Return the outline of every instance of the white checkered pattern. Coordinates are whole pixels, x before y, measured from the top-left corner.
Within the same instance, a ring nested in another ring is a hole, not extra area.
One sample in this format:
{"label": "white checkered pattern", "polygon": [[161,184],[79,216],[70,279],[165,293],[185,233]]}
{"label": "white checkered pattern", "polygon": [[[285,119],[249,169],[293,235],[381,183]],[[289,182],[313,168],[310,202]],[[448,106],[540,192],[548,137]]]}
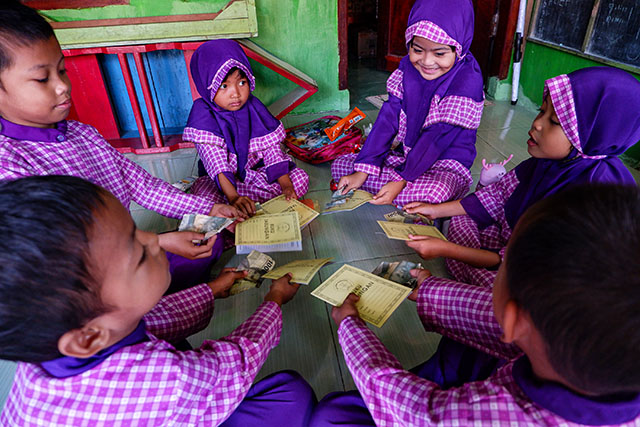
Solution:
{"label": "white checkered pattern", "polygon": [[[472,181],[469,171],[457,161],[451,159],[437,160],[426,173],[406,185],[393,202],[396,205],[401,206],[414,201],[422,201],[430,203],[440,203],[461,197],[468,192]],[[386,184],[391,181],[398,181],[404,179],[393,169],[404,162],[404,156],[391,155],[386,158],[382,169],[371,165],[360,163],[354,164],[357,154],[349,154],[338,158],[331,164],[332,178],[337,181],[343,176],[351,174],[356,170],[368,173],[367,169],[372,172],[360,189],[375,194]],[[408,147],[404,147],[405,153],[409,151]]]}
{"label": "white checkered pattern", "polygon": [[442,44],[455,47],[456,56],[461,60],[467,52],[462,53],[462,46],[454,39],[447,34],[442,28],[430,21],[424,20],[425,21],[420,21],[407,28],[405,32],[405,37],[406,43],[408,46],[414,36],[422,37],[436,43]]}
{"label": "white checkered pattern", "polygon": [[484,105],[484,100],[476,102],[472,98],[457,96],[447,96],[441,99],[437,94],[432,99],[428,115],[423,126],[425,128],[433,124],[442,122],[468,129],[476,129],[479,127]]}
{"label": "white checkered pattern", "polygon": [[390,76],[387,80],[386,85],[388,93],[402,100],[403,98],[403,88],[402,84],[403,80],[403,71],[397,68]]}
{"label": "white checkered pattern", "polygon": [[207,89],[210,89],[210,102],[213,102],[216,94],[220,86],[224,81],[226,76],[231,69],[236,67],[241,69],[245,74],[249,80],[250,86],[251,91],[255,90],[255,79],[252,73],[245,65],[238,61],[234,59],[229,59],[219,68]]}
{"label": "white checkered pattern", "polygon": [[188,213],[208,214],[213,204],[212,199],[187,194],[175,188],[168,183],[151,175],[141,167],[126,158],[116,150],[91,126],[69,120],[65,142],[46,142],[19,140],[0,135],[0,180],[13,179],[36,175],[69,175],[86,179],[109,190],[128,209],[132,200],[148,209],[168,217],[179,218]]}
{"label": "white checkered pattern", "polygon": [[[263,136],[250,139],[248,160],[245,167],[246,175],[244,182],[236,181],[236,189],[239,194],[250,198],[255,201],[264,202],[283,193],[278,183],[267,183],[266,168],[281,162],[288,162],[292,159],[283,152],[280,143],[286,135],[283,125],[281,124],[275,131]],[[228,150],[224,139],[210,132],[190,127],[184,129],[183,139],[194,143],[201,159],[209,176],[198,179],[191,189],[192,194],[202,196],[215,201],[217,203],[228,203],[227,199],[210,177],[215,177],[222,173],[226,172],[234,174],[237,169],[237,156]],[[309,177],[301,168],[296,168],[288,172],[297,196],[302,197],[308,191]],[[265,165],[257,169],[252,169],[262,160]]]}
{"label": "white checkered pattern", "polygon": [[[0,419],[2,426],[83,426],[106,425],[127,426],[194,425],[211,426],[218,425],[230,415],[243,399],[271,349],[278,343],[282,325],[280,308],[273,301],[262,304],[255,313],[227,337],[214,341],[205,341],[199,350],[180,352],[163,339],[186,336],[208,324],[213,308],[213,298],[209,287],[203,284],[163,298],[157,307],[144,318],[153,335],[150,341],[123,348],[96,367],[81,374],[66,378],[53,378],[37,365],[22,363],[18,365],[15,381]],[[184,327],[182,335],[175,333]]]}
{"label": "white checkered pattern", "polygon": [[544,96],[549,94],[558,119],[565,134],[574,148],[580,153],[581,157],[591,159],[602,159],[608,157],[605,155],[600,155],[592,156],[584,154],[579,137],[578,126],[578,122],[570,79],[566,74],[558,76],[545,81]]}
{"label": "white checkered pattern", "polygon": [[[443,390],[436,384],[405,371],[400,363],[384,346],[376,336],[359,318],[347,317],[338,328],[339,339],[348,368],[377,426],[534,426],[561,426],[566,427],[574,425],[528,399],[516,382],[512,374],[513,362],[522,354],[516,347],[503,344],[500,340],[501,330],[492,314],[491,289],[464,284],[441,278],[431,277],[424,282],[420,288],[417,304],[418,313],[426,330],[437,332],[493,355],[510,360],[486,380],[467,383],[460,387]],[[638,419],[624,426],[636,426],[640,424]]]}
{"label": "white checkered pattern", "polygon": [[[496,223],[480,231],[477,225],[468,215],[456,216],[452,218],[449,226],[447,238],[453,243],[463,246],[478,249],[482,248],[499,251],[501,259],[512,231],[506,220],[504,210],[505,204],[519,183],[516,173],[512,170],[495,183],[479,190],[474,193],[489,215],[494,219]],[[452,277],[461,282],[491,288],[497,272],[481,268],[476,268],[456,260],[446,259],[446,265]]]}

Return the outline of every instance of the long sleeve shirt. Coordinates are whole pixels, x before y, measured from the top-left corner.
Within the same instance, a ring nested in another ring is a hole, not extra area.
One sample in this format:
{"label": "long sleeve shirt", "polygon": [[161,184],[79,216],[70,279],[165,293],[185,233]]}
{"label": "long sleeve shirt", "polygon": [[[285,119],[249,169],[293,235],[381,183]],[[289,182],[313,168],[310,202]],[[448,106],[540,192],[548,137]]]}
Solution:
{"label": "long sleeve shirt", "polygon": [[125,157],[115,149],[91,126],[74,121],[65,121],[58,123],[56,127],[51,129],[43,129],[17,125],[0,118],[0,179],[5,180],[37,175],[68,175],[83,178],[103,187],[109,191],[128,209],[132,200],[148,209],[168,217],[179,218],[188,213],[208,214],[214,202],[204,197],[187,194],[175,188],[166,181],[153,176],[141,167]]}
{"label": "long sleeve shirt", "polygon": [[213,312],[214,299],[209,287],[204,284],[165,297],[144,318],[150,340],[122,348],[97,366],[77,375],[64,378],[54,378],[37,364],[19,363],[14,383],[0,419],[0,426],[43,426],[146,425],[198,425],[207,426],[218,425],[228,417],[242,401],[269,352],[278,343],[282,326],[281,310],[277,304],[272,302],[263,303],[252,315],[229,335],[219,340],[205,341],[199,349],[180,352],[167,342],[183,338],[203,328],[208,324]]}
{"label": "long sleeve shirt", "polygon": [[[492,314],[491,291],[480,287],[459,283],[443,278],[429,277],[421,286],[417,303],[418,313],[426,329],[438,332],[508,361],[486,380],[467,383],[460,387],[443,390],[436,384],[404,370],[398,361],[358,317],[349,317],[343,320],[338,329],[339,338],[348,368],[377,426],[423,426],[440,425],[444,426],[499,425],[519,426],[542,425],[566,426],[590,423],[597,419],[599,424],[640,425],[640,417],[621,423],[613,418],[618,402],[604,403],[589,400],[557,385],[543,384],[534,400],[522,389],[528,361],[517,348],[500,342],[500,328]],[[640,401],[636,395],[633,405],[622,402],[627,410],[636,416],[640,411]]]}

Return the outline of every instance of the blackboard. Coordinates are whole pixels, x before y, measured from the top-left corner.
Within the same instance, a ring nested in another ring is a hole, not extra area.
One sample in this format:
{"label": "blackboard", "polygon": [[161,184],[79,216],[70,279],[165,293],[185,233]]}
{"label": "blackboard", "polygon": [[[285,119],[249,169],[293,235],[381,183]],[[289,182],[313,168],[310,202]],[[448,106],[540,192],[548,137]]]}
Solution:
{"label": "blackboard", "polygon": [[587,52],[632,65],[640,66],[640,0],[601,0],[594,26],[593,33]]}
{"label": "blackboard", "polygon": [[577,49],[581,49],[583,44],[593,6],[593,2],[588,0],[540,0],[534,33],[533,34],[536,38],[563,46],[569,47]]}

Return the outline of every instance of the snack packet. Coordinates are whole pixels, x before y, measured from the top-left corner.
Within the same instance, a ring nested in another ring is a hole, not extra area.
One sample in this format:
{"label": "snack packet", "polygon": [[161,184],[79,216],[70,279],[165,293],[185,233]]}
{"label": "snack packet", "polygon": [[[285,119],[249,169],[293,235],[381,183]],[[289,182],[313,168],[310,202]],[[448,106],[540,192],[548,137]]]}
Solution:
{"label": "snack packet", "polygon": [[349,129],[358,122],[364,119],[367,116],[363,113],[356,107],[355,109],[344,118],[340,120],[333,126],[325,129],[325,132],[331,141],[333,141],[339,137],[343,132]]}

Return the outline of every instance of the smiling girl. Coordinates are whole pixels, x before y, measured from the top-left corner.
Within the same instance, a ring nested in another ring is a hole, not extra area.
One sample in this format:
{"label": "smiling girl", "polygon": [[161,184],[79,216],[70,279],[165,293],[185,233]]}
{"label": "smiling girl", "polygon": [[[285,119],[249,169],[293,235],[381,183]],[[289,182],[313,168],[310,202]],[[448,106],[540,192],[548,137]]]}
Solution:
{"label": "smiling girl", "polygon": [[388,101],[384,104],[361,152],[340,157],[332,165],[332,175],[344,192],[359,188],[375,194],[372,204],[388,204],[403,205],[416,201],[439,203],[461,197],[467,192],[472,181],[469,170],[476,156],[475,140],[483,108],[482,76],[476,60],[469,51],[472,40],[474,24],[473,7],[470,0],[458,0],[443,2],[418,0],[414,5],[410,14],[405,38],[409,53],[402,59],[398,68],[387,80]]}

